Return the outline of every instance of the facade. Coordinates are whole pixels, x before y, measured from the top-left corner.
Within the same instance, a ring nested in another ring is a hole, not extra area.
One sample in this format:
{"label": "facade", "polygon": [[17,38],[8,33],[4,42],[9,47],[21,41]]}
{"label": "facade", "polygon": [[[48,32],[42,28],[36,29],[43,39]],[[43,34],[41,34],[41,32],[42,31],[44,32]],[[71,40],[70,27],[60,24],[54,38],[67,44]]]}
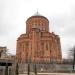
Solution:
{"label": "facade", "polygon": [[8,59],[16,61],[15,60],[15,55],[13,55],[9,53],[7,53],[8,51],[7,47],[4,47],[0,46],[0,59]]}
{"label": "facade", "polygon": [[6,55],[7,49],[7,47],[4,47],[0,46],[0,59],[8,58],[7,57],[7,53]]}
{"label": "facade", "polygon": [[8,68],[8,75],[15,75],[15,69],[16,69],[15,65],[16,65],[15,61],[14,61],[7,59],[0,59],[0,75],[5,75],[6,71],[6,68]]}
{"label": "facade", "polygon": [[19,36],[21,37],[18,37],[17,42],[17,44],[16,57],[19,63],[26,63],[30,61],[31,62],[38,62],[36,63],[41,62],[39,63],[44,62],[53,62],[51,61],[61,62],[62,59],[61,50],[60,37],[57,35],[53,33],[55,32],[49,32],[49,21],[46,17],[42,16],[37,12],[36,14],[28,18],[26,22],[26,33]]}
{"label": "facade", "polygon": [[7,53],[7,49],[8,51],[7,47],[4,47],[0,46],[0,75],[5,75],[6,69],[6,63],[8,66],[8,75],[15,75],[15,67],[16,63],[15,60],[15,56],[13,55],[8,55]]}

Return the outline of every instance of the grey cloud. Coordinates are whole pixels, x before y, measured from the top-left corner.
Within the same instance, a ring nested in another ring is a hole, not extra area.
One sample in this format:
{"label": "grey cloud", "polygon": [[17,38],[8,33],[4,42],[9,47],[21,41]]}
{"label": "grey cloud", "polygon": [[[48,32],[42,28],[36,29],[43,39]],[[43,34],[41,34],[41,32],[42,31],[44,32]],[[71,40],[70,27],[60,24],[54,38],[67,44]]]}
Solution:
{"label": "grey cloud", "polygon": [[53,31],[60,36],[61,41],[61,45],[63,57],[68,56],[67,52],[69,49],[70,48],[74,46],[75,44],[75,10],[73,9],[70,14],[64,13],[66,14],[60,15],[56,15],[51,18],[51,22],[50,26],[51,24],[50,29],[52,26]]}
{"label": "grey cloud", "polygon": [[[11,47],[12,49],[15,48],[15,42],[17,38],[19,33],[22,32],[23,23],[26,21],[22,21],[25,19],[20,17],[22,16],[23,18],[24,16],[22,14],[23,11],[19,11],[23,8],[23,6],[19,6],[23,4],[25,0],[5,0],[0,0],[0,39],[3,39],[1,40],[0,41],[0,42],[7,41],[5,45],[6,45],[10,48]],[[63,50],[64,52],[67,48],[68,50],[68,44],[70,47],[71,43],[74,44],[75,44],[74,37],[75,39],[75,9],[72,9],[72,12],[69,14],[65,13],[67,14],[59,15],[60,14],[52,16],[49,21],[50,21],[50,30],[54,31],[56,34],[60,35],[61,39],[60,37],[61,41]],[[29,6],[28,8],[27,6],[27,9],[25,6],[25,10],[28,10]],[[26,0],[27,1],[32,1],[30,0]],[[31,9],[29,9],[29,10],[33,10]],[[16,2],[18,1],[18,3]],[[14,43],[13,41],[14,39]],[[49,11],[49,8],[48,9]]]}
{"label": "grey cloud", "polygon": [[54,20],[54,25],[56,33],[57,32],[61,35],[65,37],[65,36],[68,37],[72,37],[70,36],[75,37],[75,13],[72,13],[67,15],[65,14],[63,15],[59,17],[60,16],[56,16]]}
{"label": "grey cloud", "polygon": [[3,21],[1,22],[0,23],[0,35],[6,35],[11,33],[15,28],[15,24]]}

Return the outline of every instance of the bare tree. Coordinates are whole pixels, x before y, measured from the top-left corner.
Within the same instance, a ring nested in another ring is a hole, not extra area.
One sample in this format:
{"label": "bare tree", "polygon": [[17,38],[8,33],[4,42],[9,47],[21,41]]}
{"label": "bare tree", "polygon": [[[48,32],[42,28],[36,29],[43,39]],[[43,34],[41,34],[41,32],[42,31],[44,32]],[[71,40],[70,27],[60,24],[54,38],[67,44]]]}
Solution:
{"label": "bare tree", "polygon": [[69,49],[69,56],[73,61],[73,69],[74,71],[75,59],[75,45],[74,47]]}

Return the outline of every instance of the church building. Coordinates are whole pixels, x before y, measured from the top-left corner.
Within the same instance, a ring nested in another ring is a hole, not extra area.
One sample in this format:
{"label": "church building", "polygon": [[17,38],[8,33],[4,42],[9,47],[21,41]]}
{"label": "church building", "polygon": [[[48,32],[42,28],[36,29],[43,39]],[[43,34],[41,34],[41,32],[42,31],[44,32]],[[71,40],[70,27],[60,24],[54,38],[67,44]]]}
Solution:
{"label": "church building", "polygon": [[49,32],[49,20],[45,17],[41,15],[37,12],[36,14],[28,18],[26,22],[26,32],[25,34],[21,34],[18,38],[17,41],[17,45],[16,49],[17,47],[16,53],[16,57],[19,63],[35,62],[38,63],[46,62],[50,62],[54,61],[60,63],[62,59],[61,48],[60,37],[53,32]]}

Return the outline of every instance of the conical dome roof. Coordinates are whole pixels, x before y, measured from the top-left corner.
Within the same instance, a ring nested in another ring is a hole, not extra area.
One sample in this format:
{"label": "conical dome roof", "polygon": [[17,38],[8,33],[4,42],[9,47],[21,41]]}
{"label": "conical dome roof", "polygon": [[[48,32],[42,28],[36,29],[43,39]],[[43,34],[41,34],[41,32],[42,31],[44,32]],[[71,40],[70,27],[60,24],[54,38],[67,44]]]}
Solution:
{"label": "conical dome roof", "polygon": [[32,16],[42,16],[38,11]]}
{"label": "conical dome roof", "polygon": [[48,20],[45,16],[41,15],[38,11],[36,13],[27,19],[28,20],[32,18],[37,17],[46,18],[44,19]]}

